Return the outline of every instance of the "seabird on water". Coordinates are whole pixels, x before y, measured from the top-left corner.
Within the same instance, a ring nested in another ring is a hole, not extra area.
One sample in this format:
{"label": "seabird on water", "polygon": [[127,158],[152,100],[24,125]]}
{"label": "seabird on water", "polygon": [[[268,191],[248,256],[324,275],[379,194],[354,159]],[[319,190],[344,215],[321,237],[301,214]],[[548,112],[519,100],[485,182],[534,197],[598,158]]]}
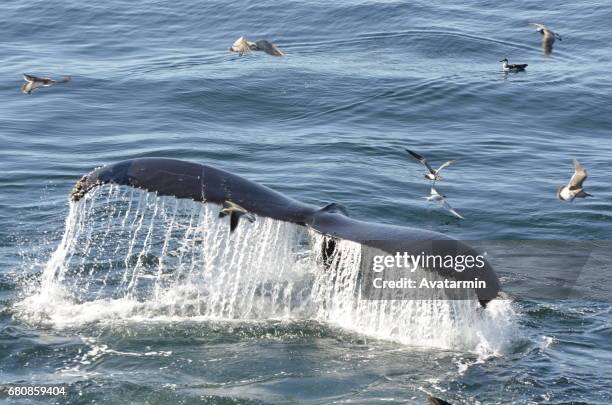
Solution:
{"label": "seabird on water", "polygon": [[430,396],[429,398],[428,396],[428,400],[430,404],[431,405],[451,405],[450,403],[441,399],[434,397]]}
{"label": "seabird on water", "polygon": [[583,184],[587,177],[587,172],[578,161],[577,159],[573,159],[575,171],[567,185],[560,186],[557,192],[557,198],[563,201],[572,201],[576,198],[584,198],[592,195],[588,193],[583,190]]}
{"label": "seabird on water", "polygon": [[62,80],[58,81],[45,77],[42,78],[27,74],[23,74],[23,78],[27,82],[21,86],[21,90],[23,93],[30,94],[35,90],[40,87],[48,87],[58,83],[63,83],[69,81],[71,77],[65,77]]}
{"label": "seabird on water", "polygon": [[245,53],[249,53],[252,51],[262,51],[270,55],[277,56],[283,56],[284,54],[281,50],[272,43],[264,39],[258,40],[254,42],[248,41],[243,35],[238,39],[237,39],[229,49],[231,52],[235,52],[242,56]]}
{"label": "seabird on water", "polygon": [[233,202],[229,201],[225,201],[222,208],[219,213],[219,218],[222,218],[230,214],[230,233],[234,232],[238,225],[239,219],[243,216],[252,223],[256,220],[255,216],[244,208],[237,204]]}
{"label": "seabird on water", "polygon": [[524,71],[528,64],[509,64],[507,58],[505,58],[499,62],[502,62],[502,70],[505,72],[513,72]]}
{"label": "seabird on water", "polygon": [[543,50],[545,55],[550,55],[552,52],[553,44],[555,41],[555,39],[559,39],[561,42],[562,38],[559,35],[551,30],[546,26],[542,24],[534,23],[530,23],[536,27],[536,31],[540,32],[542,35],[542,44]]}
{"label": "seabird on water", "polygon": [[434,181],[438,180],[442,180],[442,176],[439,175],[440,171],[446,167],[454,163],[456,160],[452,160],[445,162],[437,169],[435,171],[424,157],[410,150],[405,149],[408,153],[421,162],[427,168],[429,172],[424,175],[426,179]]}
{"label": "seabird on water", "polygon": [[443,208],[444,208],[460,219],[464,219],[464,217],[460,215],[457,211],[454,210],[450,204],[446,201],[445,196],[441,194],[433,187],[431,187],[430,196],[426,197],[423,197],[428,201],[435,201],[440,203]]}

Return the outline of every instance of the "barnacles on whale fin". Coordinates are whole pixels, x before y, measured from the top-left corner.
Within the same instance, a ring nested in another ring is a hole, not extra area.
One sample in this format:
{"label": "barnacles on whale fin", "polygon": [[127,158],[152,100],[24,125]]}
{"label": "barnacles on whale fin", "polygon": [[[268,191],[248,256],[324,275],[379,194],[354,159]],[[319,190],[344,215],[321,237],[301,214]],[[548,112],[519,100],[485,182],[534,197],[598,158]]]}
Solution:
{"label": "barnacles on whale fin", "polygon": [[74,202],[78,201],[86,194],[88,190],[87,185],[87,176],[85,175],[81,177],[81,178],[75,185],[72,189],[69,195],[70,196],[70,200]]}
{"label": "barnacles on whale fin", "polygon": [[75,185],[72,189],[69,195],[71,201],[76,202],[80,200],[92,189],[103,183],[98,180],[92,184],[88,184],[88,176],[84,175]]}

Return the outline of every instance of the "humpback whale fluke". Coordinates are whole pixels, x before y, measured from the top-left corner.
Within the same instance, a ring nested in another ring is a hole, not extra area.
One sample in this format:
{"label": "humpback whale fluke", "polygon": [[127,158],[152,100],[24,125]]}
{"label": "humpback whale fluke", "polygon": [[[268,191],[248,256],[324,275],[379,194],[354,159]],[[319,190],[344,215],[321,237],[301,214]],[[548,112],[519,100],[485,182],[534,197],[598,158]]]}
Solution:
{"label": "humpback whale fluke", "polygon": [[30,94],[35,90],[41,87],[49,87],[55,84],[68,82],[70,79],[69,75],[65,77],[61,80],[57,81],[47,77],[38,77],[31,75],[23,74],[23,78],[27,82],[21,86],[21,90],[23,93]]}
{"label": "humpback whale fluke", "polygon": [[249,212],[239,205],[230,201],[225,201],[222,208],[219,213],[219,217],[222,218],[230,214],[230,233],[233,233],[237,227],[239,222],[239,219],[243,216],[252,223],[256,220],[255,216]]}
{"label": "humpback whale fluke", "polygon": [[[90,190],[104,184],[113,184],[133,187],[156,193],[160,196],[170,196],[202,202],[209,202],[221,205],[229,201],[240,206],[246,213],[304,226],[330,238],[334,241],[342,239],[380,250],[387,254],[479,255],[476,251],[467,244],[437,232],[409,227],[361,221],[348,217],[340,205],[332,204],[322,209],[293,199],[269,188],[212,166],[172,159],[152,158],[141,158],[120,162],[95,169],[78,181],[70,195],[71,200],[75,202],[86,197]],[[486,288],[474,288],[474,294],[483,307],[502,290],[498,278],[488,261],[484,260],[484,266],[476,271],[450,271],[446,268],[433,267],[426,269],[460,281],[474,281],[475,276],[486,284]],[[326,248],[333,253],[334,242]]]}
{"label": "humpback whale fluke", "polygon": [[428,397],[428,402],[429,400],[430,405],[451,405],[450,403],[439,398],[433,397],[429,396],[431,397]]}

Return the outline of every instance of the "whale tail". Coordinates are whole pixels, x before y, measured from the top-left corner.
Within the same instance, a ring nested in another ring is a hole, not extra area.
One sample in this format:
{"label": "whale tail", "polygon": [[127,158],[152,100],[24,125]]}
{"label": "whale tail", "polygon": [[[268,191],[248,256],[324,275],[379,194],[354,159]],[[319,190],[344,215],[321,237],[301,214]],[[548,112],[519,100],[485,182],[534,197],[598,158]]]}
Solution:
{"label": "whale tail", "polygon": [[[255,216],[303,226],[330,240],[322,248],[321,256],[325,262],[332,262],[338,249],[338,241],[350,241],[371,249],[379,249],[391,255],[399,253],[420,254],[455,254],[459,252],[476,255],[475,250],[465,243],[436,232],[397,225],[379,224],[350,218],[345,207],[337,203],[331,203],[319,209],[292,199],[269,188],[211,166],[171,159],[144,158],[119,162],[96,169],[79,180],[69,196],[73,202],[80,200],[91,190],[104,184],[133,187],[164,196],[223,205],[224,216],[230,215],[230,231],[234,232],[242,215],[250,221],[255,220]],[[484,270],[478,273],[478,280],[486,282],[486,288],[473,289],[482,306],[498,296],[501,286],[492,266],[485,261]],[[473,272],[453,272],[453,277],[460,281],[470,281]],[[434,267],[430,270],[446,275],[444,267]],[[244,207],[228,200],[239,201]]]}

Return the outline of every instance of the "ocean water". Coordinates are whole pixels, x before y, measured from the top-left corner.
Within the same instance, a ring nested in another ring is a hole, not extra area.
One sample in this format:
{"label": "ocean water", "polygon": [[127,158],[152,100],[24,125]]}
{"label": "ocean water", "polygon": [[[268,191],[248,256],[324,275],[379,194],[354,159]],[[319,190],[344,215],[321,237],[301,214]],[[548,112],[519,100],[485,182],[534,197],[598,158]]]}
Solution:
{"label": "ocean water", "polygon": [[[69,395],[59,403],[115,403],[304,404],[359,403],[424,404],[431,394],[455,404],[607,404],[612,402],[610,262],[606,254],[587,274],[578,268],[558,268],[585,280],[574,295],[564,299],[533,295],[532,287],[555,278],[555,269],[513,265],[512,258],[496,267],[510,299],[494,301],[485,311],[463,301],[435,306],[364,304],[331,290],[335,281],[318,271],[304,242],[317,237],[275,221],[258,221],[232,249],[201,229],[223,229],[208,207],[119,188],[102,188],[89,200],[69,207],[67,194],[80,176],[101,165],[138,157],[169,157],[210,164],[261,183],[309,204],[343,203],[354,218],[439,231],[462,240],[606,241],[612,238],[612,194],[608,170],[612,157],[612,102],[610,2],[490,2],[313,1],[265,0],[258,2],[187,1],[2,2],[0,95],[0,383],[68,384]],[[456,158],[438,187],[466,220],[458,221],[422,198],[430,192],[421,167],[403,149],[415,149],[434,163]],[[572,176],[572,159],[577,157],[590,173],[585,187],[596,197],[568,204],[555,199],[556,188]],[[257,53],[239,57],[227,49],[240,36],[273,40],[287,55],[281,59]],[[72,77],[72,81],[26,95],[19,92],[22,73]],[[539,35],[529,23],[544,22],[562,36],[550,58],[542,54]],[[338,259],[346,266],[342,278],[350,285],[355,246],[345,244]],[[498,61],[506,57],[513,63],[529,63],[526,72],[504,75]],[[210,246],[223,253],[210,259],[199,254]],[[240,291],[222,280],[244,280]],[[256,273],[243,270],[259,262]],[[218,284],[202,287],[212,277]]]}

